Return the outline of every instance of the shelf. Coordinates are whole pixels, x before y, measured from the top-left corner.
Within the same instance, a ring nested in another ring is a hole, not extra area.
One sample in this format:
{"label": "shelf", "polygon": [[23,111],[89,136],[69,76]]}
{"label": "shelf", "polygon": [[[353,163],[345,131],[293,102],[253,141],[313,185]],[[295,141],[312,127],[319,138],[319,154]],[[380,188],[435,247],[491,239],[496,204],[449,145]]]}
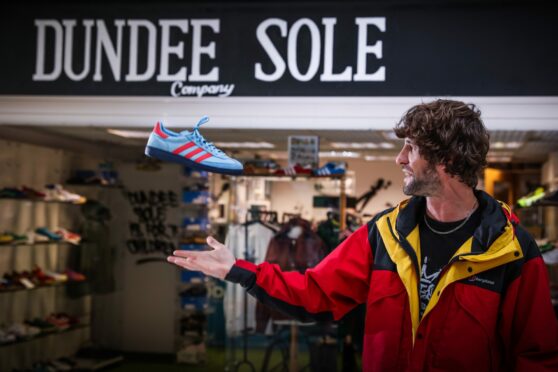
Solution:
{"label": "shelf", "polygon": [[554,201],[545,201],[543,200],[526,207],[522,207],[518,208],[519,210],[524,209],[539,207],[558,207],[558,202]]}
{"label": "shelf", "polygon": [[31,342],[39,339],[56,335],[59,335],[82,329],[88,328],[91,326],[88,324],[79,324],[81,325],[76,325],[64,330],[49,332],[42,333],[28,339],[19,340],[3,344],[0,344],[0,348],[8,347],[14,345],[22,344]]}
{"label": "shelf", "polygon": [[228,177],[249,178],[258,178],[281,179],[295,179],[299,178],[304,179],[340,179],[346,176],[346,174],[336,175],[321,176],[315,175],[306,175],[302,174],[298,175],[284,175],[262,174],[240,174],[242,175],[232,176],[228,175]]}
{"label": "shelf", "polygon": [[104,189],[124,189],[124,186],[122,185],[111,185],[91,184],[76,184],[68,183],[64,185],[68,187],[76,187],[74,186],[81,187],[92,187]]}
{"label": "shelf", "polygon": [[[1,247],[22,246],[32,246],[55,245],[67,245],[65,244],[76,245],[66,241],[44,241],[46,242],[25,243],[13,243],[15,242],[7,243],[0,243],[0,249]],[[77,245],[81,245],[81,243]]]}
{"label": "shelf", "polygon": [[0,197],[0,201],[4,200],[8,200],[26,202],[38,203],[53,204],[64,204],[80,206],[84,203],[78,204],[66,201],[49,201],[42,199],[38,198],[36,199],[22,198],[18,198]]}
{"label": "shelf", "polygon": [[26,292],[49,288],[56,288],[74,286],[85,284],[88,282],[86,281],[70,281],[66,282],[60,282],[48,285],[37,285],[33,288],[27,289],[29,288],[22,288],[4,289],[0,289],[0,295],[9,293],[20,292]]}

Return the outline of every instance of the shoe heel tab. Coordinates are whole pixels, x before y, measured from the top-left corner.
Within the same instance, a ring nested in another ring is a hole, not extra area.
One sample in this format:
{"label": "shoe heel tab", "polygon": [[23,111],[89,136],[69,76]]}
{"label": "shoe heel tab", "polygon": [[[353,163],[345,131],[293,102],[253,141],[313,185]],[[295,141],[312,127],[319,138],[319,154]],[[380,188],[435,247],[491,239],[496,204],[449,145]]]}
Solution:
{"label": "shoe heel tab", "polygon": [[160,137],[164,139],[168,138],[168,136],[163,130],[163,125],[161,122],[157,122],[154,127],[153,132],[156,134]]}

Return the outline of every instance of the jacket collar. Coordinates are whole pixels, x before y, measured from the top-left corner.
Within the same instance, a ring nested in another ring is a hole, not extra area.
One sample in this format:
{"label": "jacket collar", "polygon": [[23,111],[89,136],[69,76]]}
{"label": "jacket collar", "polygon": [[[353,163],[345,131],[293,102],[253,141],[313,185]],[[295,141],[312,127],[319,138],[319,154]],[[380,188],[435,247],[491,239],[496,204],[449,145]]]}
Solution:
{"label": "jacket collar", "polygon": [[[471,253],[481,253],[486,252],[489,248],[504,231],[509,220],[503,210],[503,205],[483,191],[475,190],[474,193],[477,198],[481,212],[481,223],[474,232]],[[421,196],[415,196],[400,204],[395,227],[400,236],[408,236],[415,228],[425,213],[426,203],[426,198]]]}

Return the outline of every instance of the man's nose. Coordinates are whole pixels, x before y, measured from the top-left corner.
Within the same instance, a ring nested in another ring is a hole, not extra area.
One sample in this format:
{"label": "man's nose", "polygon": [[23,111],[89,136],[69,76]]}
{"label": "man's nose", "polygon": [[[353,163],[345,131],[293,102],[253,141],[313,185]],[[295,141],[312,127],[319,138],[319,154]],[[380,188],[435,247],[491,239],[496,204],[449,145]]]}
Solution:
{"label": "man's nose", "polygon": [[395,160],[396,164],[401,165],[406,164],[408,161],[406,154],[404,151],[404,149],[402,149],[399,153]]}

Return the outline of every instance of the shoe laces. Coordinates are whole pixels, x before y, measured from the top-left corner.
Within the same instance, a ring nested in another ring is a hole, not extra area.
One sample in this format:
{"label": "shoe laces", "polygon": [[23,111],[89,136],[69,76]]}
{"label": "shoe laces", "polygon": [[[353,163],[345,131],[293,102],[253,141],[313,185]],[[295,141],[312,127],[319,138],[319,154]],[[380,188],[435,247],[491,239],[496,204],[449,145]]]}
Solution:
{"label": "shoe laces", "polygon": [[219,153],[217,154],[222,154],[223,152],[219,149],[211,142],[207,141],[199,131],[199,129],[201,126],[209,121],[209,117],[207,116],[203,116],[194,127],[193,134],[196,139],[200,142],[201,142],[203,146],[207,148],[209,151]]}

